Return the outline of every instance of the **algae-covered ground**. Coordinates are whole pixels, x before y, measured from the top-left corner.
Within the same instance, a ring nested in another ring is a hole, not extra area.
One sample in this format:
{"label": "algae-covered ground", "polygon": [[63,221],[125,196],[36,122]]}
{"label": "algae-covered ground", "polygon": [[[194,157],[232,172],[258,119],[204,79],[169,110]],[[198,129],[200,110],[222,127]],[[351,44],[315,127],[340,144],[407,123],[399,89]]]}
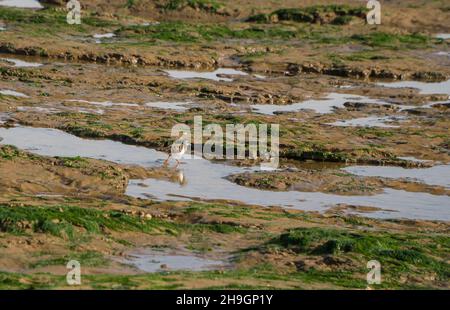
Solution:
{"label": "algae-covered ground", "polygon": [[[0,289],[448,289],[450,272],[450,176],[449,85],[450,71],[450,7],[447,1],[383,1],[381,25],[367,25],[365,1],[250,0],[246,1],[191,0],[82,1],[81,25],[66,23],[65,0],[41,1],[42,10],[0,6]],[[179,166],[162,164],[174,140],[170,131],[175,124],[192,125],[195,116],[201,116],[205,127],[209,124],[280,125],[280,162],[277,171],[254,171],[261,161],[252,159],[182,161]],[[81,285],[69,285],[66,279],[68,261],[77,260],[81,266]],[[367,283],[368,262],[376,259],[381,265],[381,284]]]}

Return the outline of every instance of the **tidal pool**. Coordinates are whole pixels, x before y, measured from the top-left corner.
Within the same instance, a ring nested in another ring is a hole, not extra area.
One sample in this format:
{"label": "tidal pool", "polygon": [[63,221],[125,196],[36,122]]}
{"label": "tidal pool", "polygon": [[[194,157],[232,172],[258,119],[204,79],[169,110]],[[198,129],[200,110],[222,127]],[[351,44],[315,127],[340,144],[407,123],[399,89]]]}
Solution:
{"label": "tidal pool", "polygon": [[328,123],[328,125],[342,127],[369,127],[392,128],[396,128],[400,127],[396,125],[386,124],[392,122],[404,121],[406,119],[403,117],[394,117],[388,116],[390,117],[366,117],[347,120],[337,121],[332,123]]}
{"label": "tidal pool", "polygon": [[[4,123],[10,119],[10,117],[9,113],[3,113],[5,112],[1,113],[0,114],[0,125],[4,124]],[[0,136],[0,140],[1,142],[1,138]]]}
{"label": "tidal pool", "polygon": [[428,160],[420,159],[414,157],[408,156],[404,157],[398,157],[399,159],[413,162],[424,163],[428,163],[433,162],[432,160]]}
{"label": "tidal pool", "polygon": [[105,39],[111,39],[115,37],[116,35],[113,33],[105,33],[103,34],[94,34],[93,37],[95,39],[95,43],[99,44],[103,42],[102,40]]}
{"label": "tidal pool", "polygon": [[233,69],[227,68],[219,68],[219,69],[209,72],[194,71],[176,70],[164,70],[170,77],[178,79],[193,79],[191,78],[207,79],[217,81],[221,81],[230,82],[234,80],[232,78],[222,77],[228,75],[236,75],[245,76],[249,75],[245,72]]}
{"label": "tidal pool", "polygon": [[67,100],[65,101],[71,102],[75,102],[86,103],[92,105],[100,106],[105,107],[121,106],[128,107],[139,107],[139,105],[134,103],[116,103],[108,101],[99,102],[93,101],[81,100],[75,99],[71,99],[73,100]]}
{"label": "tidal pool", "polygon": [[93,38],[99,39],[106,38],[111,38],[115,37],[115,34],[113,33],[107,33],[103,34],[95,34],[94,33]]}
{"label": "tidal pool", "polygon": [[444,186],[442,187],[450,188],[450,165],[438,165],[428,168],[409,168],[385,166],[351,166],[342,169],[355,175],[364,176],[368,176],[390,178],[396,179],[401,178],[406,178],[418,181],[419,182],[431,185]]}
{"label": "tidal pool", "polygon": [[[140,180],[130,180],[126,193],[134,197],[147,198],[151,197],[156,200],[190,200],[194,199],[213,200],[231,200],[249,204],[265,206],[279,206],[309,211],[326,211],[329,207],[339,204],[376,207],[382,209],[369,214],[363,215],[378,218],[401,218],[439,220],[450,221],[450,197],[442,195],[433,195],[426,193],[417,193],[391,189],[385,189],[383,193],[370,196],[344,196],[312,192],[300,192],[296,191],[282,192],[267,191],[240,186],[224,179],[231,174],[240,173],[257,169],[231,166],[224,163],[215,163],[198,157],[183,159],[180,166],[183,176],[183,182],[175,183],[168,181],[152,179]],[[152,149],[106,140],[98,140],[82,139],[55,129],[19,127],[9,128],[0,128],[0,135],[4,140],[0,143],[14,145],[19,148],[41,155],[52,156],[77,156],[107,160],[123,164],[133,164],[148,167],[161,166],[163,161],[167,158],[167,154]],[[434,172],[445,179],[441,170],[437,168]]]}
{"label": "tidal pool", "polygon": [[404,81],[385,83],[376,83],[379,85],[384,87],[393,88],[414,88],[419,90],[420,94],[446,94],[450,96],[450,80],[442,82],[437,82],[433,83],[413,81]]}
{"label": "tidal pool", "polygon": [[122,263],[133,266],[142,271],[150,273],[169,271],[185,270],[194,271],[199,271],[221,269],[225,267],[225,263],[220,260],[216,260],[205,258],[204,256],[196,255],[190,252],[184,250],[162,249],[148,248],[150,249],[142,249],[130,254],[126,259],[121,261]]}
{"label": "tidal pool", "polygon": [[57,113],[61,112],[61,110],[54,108],[41,107],[35,106],[37,107],[29,106],[19,106],[18,108],[17,106],[17,111],[23,112],[26,111],[33,111],[41,113],[49,113],[47,114]]}
{"label": "tidal pool", "polygon": [[297,103],[287,105],[265,104],[256,104],[251,106],[254,112],[267,115],[273,115],[277,112],[294,112],[302,110],[312,110],[319,114],[323,114],[332,113],[335,108],[345,108],[344,104],[347,102],[358,102],[371,103],[383,105],[384,104],[389,104],[379,99],[372,99],[367,97],[355,95],[348,94],[334,93],[330,93],[323,99],[312,99]]}
{"label": "tidal pool", "polygon": [[0,90],[0,93],[1,95],[10,96],[24,98],[28,98],[30,97],[22,93],[12,90]]}
{"label": "tidal pool", "polygon": [[441,52],[437,52],[436,55],[441,56],[445,56],[450,57],[450,52],[449,52],[439,51]]}
{"label": "tidal pool", "polygon": [[22,8],[39,9],[43,8],[39,1],[35,0],[0,0],[0,6],[13,7]]}
{"label": "tidal pool", "polygon": [[145,106],[152,108],[162,109],[166,110],[166,109],[170,110],[183,111],[189,109],[189,105],[193,103],[191,102],[147,102],[149,103],[145,103]]}
{"label": "tidal pool", "polygon": [[448,33],[438,33],[440,34],[436,34],[435,37],[438,38],[446,40],[446,39],[450,39],[450,34]]}
{"label": "tidal pool", "polygon": [[7,61],[5,62],[10,63],[15,67],[39,67],[43,65],[44,64],[39,63],[23,61],[23,60],[11,58],[1,58],[0,60]]}

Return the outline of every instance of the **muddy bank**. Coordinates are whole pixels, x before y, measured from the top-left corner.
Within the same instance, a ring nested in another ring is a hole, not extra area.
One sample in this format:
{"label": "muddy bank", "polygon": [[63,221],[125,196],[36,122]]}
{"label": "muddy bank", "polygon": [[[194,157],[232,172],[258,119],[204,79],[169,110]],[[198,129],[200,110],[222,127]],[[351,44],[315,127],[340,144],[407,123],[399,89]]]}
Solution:
{"label": "muddy bank", "polygon": [[152,177],[170,180],[177,179],[176,171],[156,168],[152,169],[147,169],[137,166],[122,166],[115,163],[75,156],[50,158],[28,153],[11,146],[0,145],[0,181],[1,187],[0,191],[2,195],[18,194],[36,196],[61,196],[74,197],[117,198],[125,193],[129,180],[133,178],[145,178]]}

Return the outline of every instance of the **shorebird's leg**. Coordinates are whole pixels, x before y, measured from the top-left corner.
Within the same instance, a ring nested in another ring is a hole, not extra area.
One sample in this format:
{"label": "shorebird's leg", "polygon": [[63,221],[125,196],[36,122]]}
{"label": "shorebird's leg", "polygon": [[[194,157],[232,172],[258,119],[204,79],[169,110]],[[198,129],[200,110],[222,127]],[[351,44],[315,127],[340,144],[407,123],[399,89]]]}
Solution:
{"label": "shorebird's leg", "polygon": [[177,169],[180,164],[180,161],[178,160],[176,160],[177,164],[176,163],[175,169]]}
{"label": "shorebird's leg", "polygon": [[168,158],[164,161],[163,166],[167,166],[170,158],[171,156],[171,154],[169,154]]}

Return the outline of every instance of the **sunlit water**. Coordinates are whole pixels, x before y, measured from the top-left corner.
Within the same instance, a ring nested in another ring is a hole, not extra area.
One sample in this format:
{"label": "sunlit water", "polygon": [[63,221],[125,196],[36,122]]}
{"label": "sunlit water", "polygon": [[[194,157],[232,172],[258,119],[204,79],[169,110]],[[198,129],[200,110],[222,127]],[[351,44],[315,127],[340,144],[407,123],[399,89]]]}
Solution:
{"label": "sunlit water", "polygon": [[317,99],[308,100],[301,102],[287,105],[265,104],[250,105],[254,112],[267,115],[273,115],[278,112],[294,112],[304,110],[312,110],[320,114],[332,113],[337,108],[345,108],[344,104],[347,102],[360,102],[383,105],[388,103],[378,99],[372,99],[367,97],[349,94],[331,93],[321,100]]}
{"label": "sunlit water", "polygon": [[10,96],[24,98],[28,98],[28,96],[22,93],[12,90],[0,90],[0,93],[1,95]]}
{"label": "sunlit water", "polygon": [[95,39],[95,43],[99,44],[103,42],[103,40],[107,39],[111,39],[115,37],[116,35],[113,33],[105,33],[103,34],[94,34],[93,37]]}
{"label": "sunlit water", "polygon": [[35,9],[39,9],[43,8],[39,1],[33,0],[0,0],[0,6],[12,7],[23,8]]}
{"label": "sunlit water", "polygon": [[337,121],[332,123],[328,123],[328,125],[342,127],[367,127],[372,128],[370,127],[391,128],[397,128],[400,126],[389,124],[391,122],[400,121],[404,121],[404,117],[362,117],[364,118],[359,118],[347,120]]}
{"label": "sunlit water", "polygon": [[139,105],[134,103],[122,103],[118,102],[102,101],[103,102],[91,101],[74,99],[72,100],[67,100],[65,101],[72,102],[77,102],[84,103],[97,106],[108,107],[118,106],[129,107],[139,107]]}
{"label": "sunlit water", "polygon": [[[390,189],[385,189],[383,193],[371,196],[344,196],[320,193],[291,191],[287,192],[273,192],[240,186],[225,179],[227,175],[253,170],[249,168],[235,167],[220,163],[215,163],[202,159],[184,159],[181,167],[184,181],[179,183],[153,179],[139,180],[130,180],[126,193],[131,196],[145,198],[151,197],[157,200],[189,200],[196,197],[200,199],[218,199],[239,201],[244,203],[265,206],[279,206],[310,211],[324,211],[330,206],[340,203],[377,207],[384,209],[367,215],[372,217],[383,218],[409,218],[443,220],[450,220],[450,200],[448,196],[433,195],[425,193],[416,193]],[[55,129],[17,127],[9,129],[0,128],[0,137],[4,138],[1,144],[10,144],[40,155],[53,156],[77,156],[107,160],[123,164],[134,164],[146,167],[161,166],[163,161],[167,158],[167,154],[152,149],[106,140],[96,140],[82,139]],[[442,175],[442,170],[436,170],[437,174]]]}
{"label": "sunlit water", "polygon": [[446,40],[446,39],[450,39],[450,34],[448,33],[441,33],[439,34],[438,34],[434,37],[438,38]]}
{"label": "sunlit water", "polygon": [[442,186],[450,189],[450,165],[437,165],[430,168],[405,168],[401,167],[379,166],[354,166],[343,168],[346,171],[359,176],[367,176],[391,178],[397,179],[398,178],[406,178],[418,181],[425,184]]}
{"label": "sunlit water", "polygon": [[443,56],[450,57],[450,52],[449,52],[439,51],[441,52],[437,52],[436,55],[439,56]]}
{"label": "sunlit water", "polygon": [[115,37],[115,34],[113,33],[107,33],[103,34],[95,34],[94,33],[93,38],[100,39],[107,38],[111,38]]}
{"label": "sunlit water", "polygon": [[219,68],[219,69],[209,72],[194,71],[178,70],[164,70],[170,77],[178,79],[191,79],[195,78],[202,79],[207,79],[217,81],[221,81],[230,82],[234,80],[224,76],[231,75],[236,75],[245,76],[249,75],[245,72],[233,69],[225,68]]}
{"label": "sunlit water", "polygon": [[168,110],[184,111],[188,109],[189,109],[191,102],[149,102],[144,105],[151,108],[159,109]]}
{"label": "sunlit water", "polygon": [[5,62],[10,63],[15,67],[39,67],[43,65],[41,63],[29,62],[27,62],[19,59],[9,58],[1,58],[0,60],[7,61]]}
{"label": "sunlit water", "polygon": [[419,90],[420,94],[446,94],[450,96],[450,80],[446,80],[448,81],[432,83],[413,81],[404,81],[385,83],[378,83],[378,85],[390,88],[414,88]]}
{"label": "sunlit water", "polygon": [[125,259],[120,262],[133,266],[142,271],[151,273],[158,272],[184,270],[197,271],[221,269],[225,266],[224,261],[210,259],[184,251],[179,251],[168,249],[143,249],[131,254]]}

